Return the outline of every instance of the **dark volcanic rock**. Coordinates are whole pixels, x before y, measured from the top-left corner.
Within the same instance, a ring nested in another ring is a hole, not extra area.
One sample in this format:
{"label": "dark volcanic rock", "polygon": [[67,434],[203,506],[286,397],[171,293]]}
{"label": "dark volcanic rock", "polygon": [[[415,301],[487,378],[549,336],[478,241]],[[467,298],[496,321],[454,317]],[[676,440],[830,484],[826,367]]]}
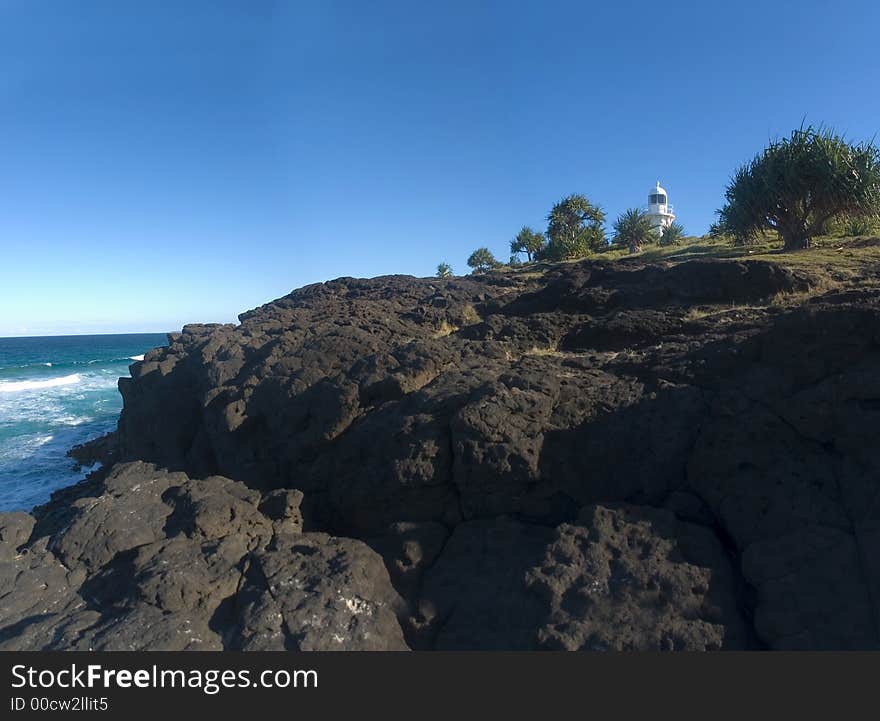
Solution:
{"label": "dark volcanic rock", "polygon": [[471,521],[459,524],[434,566],[425,573],[417,616],[410,621],[429,647],[445,650],[526,650],[536,647],[536,635],[547,609],[538,595],[528,593],[525,584],[529,570],[539,563],[545,548],[553,537],[552,529],[504,518],[491,520]]}
{"label": "dark volcanic rock", "polygon": [[4,561],[11,560],[19,554],[19,547],[24,546],[29,539],[32,532],[35,521],[31,515],[23,512],[0,513],[0,560]]}
{"label": "dark volcanic rock", "polygon": [[112,432],[82,444],[77,445],[70,449],[67,454],[81,467],[90,467],[100,463],[109,466],[117,460],[118,449],[116,439],[116,433]]}
{"label": "dark volcanic rock", "polygon": [[334,538],[323,534],[288,535],[276,537],[270,547],[254,554],[236,601],[240,606],[240,625],[236,630],[237,639],[233,646],[246,650],[402,650],[407,648],[397,616],[403,609],[402,602],[392,587],[381,558],[361,542],[351,539]]}
{"label": "dark volcanic rock", "polygon": [[752,640],[737,601],[740,594],[737,577],[718,538],[706,527],[680,521],[669,511],[637,506],[604,507],[594,506],[583,509],[576,524],[560,525],[540,564],[529,573],[526,584],[541,594],[549,607],[546,619],[538,632],[537,641],[542,647],[563,650],[711,650],[747,648]]}
{"label": "dark volcanic rock", "polygon": [[736,572],[717,537],[706,527],[680,521],[669,511],[640,506],[585,507],[574,523],[565,523],[554,529],[507,519],[467,522],[457,527],[436,564],[425,573],[418,616],[409,621],[432,648],[454,650],[479,649],[630,650],[707,650],[747,648],[755,643],[738,602],[742,592]]}
{"label": "dark volcanic rock", "polygon": [[260,511],[261,495],[240,483],[219,476],[196,480],[139,462],[116,467],[94,496],[84,496],[71,504],[68,524],[48,536],[39,536],[39,525],[27,514],[0,514],[0,597],[4,607],[0,623],[0,649],[207,650],[229,648],[406,649],[397,615],[403,608],[379,556],[360,541],[301,532],[295,491],[287,492],[287,502],[281,506],[273,494],[270,505],[283,511],[271,517]]}
{"label": "dark volcanic rock", "polygon": [[768,262],[715,260],[652,264],[630,261],[575,263],[458,279],[347,278],[307,287],[241,316],[241,325],[188,326],[132,367],[132,378],[119,381],[125,404],[112,450],[125,464],[60,493],[33,514],[0,515],[0,648],[380,648],[587,649],[876,648],[880,646],[880,456],[870,435],[880,414],[880,312],[875,279],[866,276],[797,305],[783,300],[810,289],[810,276]]}

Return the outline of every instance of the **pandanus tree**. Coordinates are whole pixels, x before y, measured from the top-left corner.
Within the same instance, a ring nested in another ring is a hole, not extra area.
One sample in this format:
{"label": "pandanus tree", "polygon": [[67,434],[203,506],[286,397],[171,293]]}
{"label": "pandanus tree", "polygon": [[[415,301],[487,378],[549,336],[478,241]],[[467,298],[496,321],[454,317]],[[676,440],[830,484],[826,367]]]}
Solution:
{"label": "pandanus tree", "polygon": [[585,196],[573,194],[554,205],[548,217],[547,244],[539,253],[541,259],[554,260],[562,260],[582,257],[603,249],[607,246],[604,228],[605,214],[599,207],[591,203]]}
{"label": "pandanus tree", "polygon": [[707,235],[708,237],[713,239],[722,238],[728,235],[728,231],[726,227],[719,221],[710,224]]}
{"label": "pandanus tree", "polygon": [[809,247],[811,239],[822,232],[830,221],[846,221],[876,217],[880,212],[880,152],[873,142],[852,144],[832,129],[810,127],[796,129],[789,137],[773,142],[760,154],[737,170],[726,190],[724,207],[719,211],[719,224],[741,244],[749,243],[765,231],[775,231],[782,238],[784,250],[795,250]]}
{"label": "pandanus tree", "polygon": [[638,251],[645,245],[657,241],[657,233],[650,217],[645,211],[638,208],[630,208],[622,213],[614,223],[614,244],[621,247],[626,247],[631,254]]}
{"label": "pandanus tree", "polygon": [[527,261],[530,262],[536,258],[542,250],[546,243],[546,239],[544,235],[527,226],[523,226],[515,238],[510,243],[510,251],[512,256],[517,256],[524,253],[527,257]]}
{"label": "pandanus tree", "polygon": [[681,242],[685,235],[684,227],[679,223],[673,222],[661,231],[659,243],[663,246],[675,245]]}
{"label": "pandanus tree", "polygon": [[467,261],[467,265],[472,268],[474,273],[484,273],[493,268],[497,267],[499,263],[491,252],[486,247],[481,247],[474,251],[469,257]]}

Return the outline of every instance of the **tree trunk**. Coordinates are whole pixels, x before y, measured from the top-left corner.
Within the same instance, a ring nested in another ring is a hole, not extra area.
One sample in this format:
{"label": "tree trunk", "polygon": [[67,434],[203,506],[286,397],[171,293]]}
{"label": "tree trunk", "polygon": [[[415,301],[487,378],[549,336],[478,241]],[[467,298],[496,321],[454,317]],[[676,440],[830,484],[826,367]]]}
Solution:
{"label": "tree trunk", "polygon": [[810,244],[811,230],[808,226],[805,219],[795,218],[790,218],[785,222],[779,223],[777,229],[783,241],[783,251],[790,251],[802,250],[808,248]]}
{"label": "tree trunk", "polygon": [[810,244],[810,237],[805,233],[796,233],[783,236],[783,250],[786,251],[800,250],[809,248]]}

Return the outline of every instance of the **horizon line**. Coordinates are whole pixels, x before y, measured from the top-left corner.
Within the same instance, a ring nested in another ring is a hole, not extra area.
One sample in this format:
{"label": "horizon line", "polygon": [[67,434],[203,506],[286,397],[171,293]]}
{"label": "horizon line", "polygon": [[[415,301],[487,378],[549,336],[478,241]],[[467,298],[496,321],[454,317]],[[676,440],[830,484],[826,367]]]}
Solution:
{"label": "horizon line", "polygon": [[155,335],[172,333],[180,331],[136,331],[134,332],[110,332],[88,333],[90,332],[76,333],[48,334],[28,335],[18,335],[0,336],[0,340],[14,339],[43,338],[56,338],[79,337],[102,336],[127,335]]}

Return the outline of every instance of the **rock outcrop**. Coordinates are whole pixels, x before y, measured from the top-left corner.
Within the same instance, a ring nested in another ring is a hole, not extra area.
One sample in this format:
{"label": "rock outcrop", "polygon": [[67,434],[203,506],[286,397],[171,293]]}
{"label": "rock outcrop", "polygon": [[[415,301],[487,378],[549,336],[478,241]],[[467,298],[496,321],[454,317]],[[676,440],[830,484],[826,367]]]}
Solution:
{"label": "rock outcrop", "polygon": [[196,480],[140,462],[118,465],[103,482],[72,502],[57,515],[43,514],[38,522],[30,514],[5,514],[0,539],[0,597],[3,601],[3,627],[0,631],[0,649],[160,650],[283,649],[397,650],[406,648],[398,618],[403,607],[380,557],[361,541],[303,532],[298,506],[301,495],[294,491],[278,491],[261,501],[261,494],[222,476]]}
{"label": "rock outcrop", "polygon": [[[119,385],[125,404],[114,439],[105,442],[107,468],[30,514],[0,514],[0,648],[391,649],[859,649],[880,647],[880,455],[869,437],[880,414],[880,307],[874,278],[845,279],[822,294],[811,294],[812,275],[763,261],[704,260],[680,263],[586,262],[451,279],[347,278],[305,288],[241,316],[239,325],[187,326],[139,362]],[[799,293],[802,303],[778,302]]]}

